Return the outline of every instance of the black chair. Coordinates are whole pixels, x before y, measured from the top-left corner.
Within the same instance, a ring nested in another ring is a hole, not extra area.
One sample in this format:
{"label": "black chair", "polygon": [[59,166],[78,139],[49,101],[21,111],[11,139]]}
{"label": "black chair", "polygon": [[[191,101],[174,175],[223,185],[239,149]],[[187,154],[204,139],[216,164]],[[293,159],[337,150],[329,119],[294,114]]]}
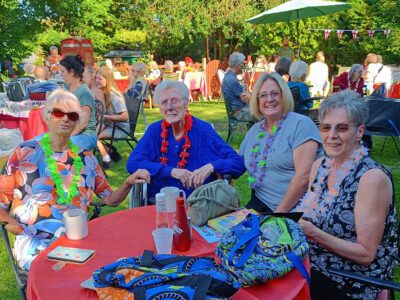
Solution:
{"label": "black chair", "polygon": [[146,116],[144,110],[144,105],[145,101],[149,95],[150,91],[150,87],[149,83],[146,83],[145,87],[143,91],[140,108],[140,112],[142,116],[146,129],[148,125],[148,124]]}
{"label": "black chair", "polygon": [[[126,141],[132,150],[134,149],[133,142],[138,143],[138,141],[135,136],[135,133],[138,117],[143,100],[143,96],[141,95],[138,97],[129,97],[126,93],[124,95],[129,116],[129,122],[130,128],[129,132],[119,126],[118,122],[114,122],[112,132],[111,138],[107,139],[105,138],[100,140],[103,142],[112,150],[114,142],[119,141]],[[122,138],[118,138],[114,136],[116,129],[120,130],[126,134],[126,137]]]}
{"label": "black chair", "polygon": [[255,123],[251,122],[245,121],[240,120],[235,117],[235,111],[233,111],[232,106],[228,98],[224,97],[224,101],[227,113],[228,119],[228,135],[226,141],[229,145],[231,145],[233,140],[233,135],[236,130],[239,123],[247,124],[246,125],[248,130]]}
{"label": "black chair", "polygon": [[400,139],[400,100],[396,99],[385,98],[375,97],[366,97],[365,100],[369,108],[369,118],[366,125],[366,130],[365,134],[368,135],[384,136],[385,138],[384,142],[381,148],[381,153],[382,153],[386,144],[388,136],[390,137],[394,143],[396,150],[400,155],[400,148],[396,140]]}
{"label": "black chair", "polygon": [[0,226],[1,233],[7,252],[16,280],[18,288],[20,293],[21,299],[26,299],[26,288],[27,284],[28,272],[25,270],[20,268],[17,263],[12,250],[10,240],[9,238],[8,233],[5,227],[6,225],[5,223],[1,223]]}
{"label": "black chair", "polygon": [[316,100],[320,100],[324,98],[322,97],[310,97],[301,101],[300,90],[298,86],[294,86],[290,88],[292,95],[294,103],[294,111],[297,113],[305,115],[309,117],[313,120],[313,122],[317,124],[319,123],[318,118],[318,111],[317,109],[303,110],[300,109],[301,105],[307,105],[312,102]]}
{"label": "black chair", "polygon": [[400,284],[390,281],[374,278],[359,274],[334,268],[332,268],[328,269],[328,273],[329,272],[336,275],[342,276],[346,278],[346,280],[352,280],[356,281],[385,290],[389,290],[389,299],[392,300],[396,300],[394,291],[400,291]]}

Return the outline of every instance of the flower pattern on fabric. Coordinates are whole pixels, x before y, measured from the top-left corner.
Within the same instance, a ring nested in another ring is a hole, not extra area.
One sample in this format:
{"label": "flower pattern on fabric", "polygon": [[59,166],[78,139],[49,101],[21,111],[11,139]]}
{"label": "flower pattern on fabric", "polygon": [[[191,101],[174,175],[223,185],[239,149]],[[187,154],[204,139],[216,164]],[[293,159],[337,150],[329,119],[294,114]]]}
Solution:
{"label": "flower pattern on fabric", "polygon": [[[64,232],[63,213],[70,207],[57,203],[56,189],[46,165],[44,153],[39,143],[33,140],[22,143],[14,152],[10,158],[0,178],[0,206],[8,211],[23,227],[24,232],[16,237],[14,251],[20,267],[29,269],[31,262],[41,250],[45,249],[50,243]],[[81,208],[86,211],[95,193],[101,198],[106,197],[111,194],[112,190],[94,155],[89,151],[79,152],[84,165],[80,172],[79,189],[79,194],[71,200],[71,207]],[[54,153],[53,157],[57,162],[57,167],[63,181],[63,189],[67,193],[75,172],[72,155],[69,150],[61,153]]]}
{"label": "flower pattern on fabric", "polygon": [[[355,219],[354,214],[355,198],[361,177],[368,171],[372,169],[380,169],[392,180],[390,173],[382,166],[378,164],[368,156],[363,156],[349,172],[347,176],[342,180],[336,197],[330,199],[328,204],[323,196],[328,193],[327,178],[329,172],[325,172],[329,166],[328,159],[323,159],[316,175],[313,185],[313,191],[319,184],[322,188],[322,192],[318,202],[317,211],[313,211],[308,208],[313,204],[309,193],[300,200],[297,210],[302,211],[306,208],[303,218],[307,219],[320,229],[334,236],[348,241],[355,242],[357,238],[355,227]],[[372,300],[376,298],[380,291],[379,289],[350,281],[340,276],[333,275],[327,271],[330,268],[338,268],[342,270],[351,271],[379,279],[390,280],[397,263],[398,252],[397,221],[395,207],[395,196],[393,190],[393,199],[388,212],[385,223],[386,224],[381,243],[378,247],[375,259],[370,265],[366,266],[361,265],[334,254],[310,240],[310,256],[312,268],[322,273],[330,278],[338,289],[346,291],[348,296],[354,299]],[[326,174],[319,182],[318,179],[321,173]]]}

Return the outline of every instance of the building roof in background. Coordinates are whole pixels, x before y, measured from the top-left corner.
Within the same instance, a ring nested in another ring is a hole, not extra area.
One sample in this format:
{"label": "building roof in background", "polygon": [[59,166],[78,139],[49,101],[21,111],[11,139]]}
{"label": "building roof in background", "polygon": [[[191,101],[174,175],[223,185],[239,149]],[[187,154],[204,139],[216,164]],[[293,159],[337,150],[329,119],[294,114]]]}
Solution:
{"label": "building roof in background", "polygon": [[143,51],[125,50],[116,50],[108,52],[104,56],[105,58],[109,58],[124,57],[139,57],[143,56],[144,52]]}

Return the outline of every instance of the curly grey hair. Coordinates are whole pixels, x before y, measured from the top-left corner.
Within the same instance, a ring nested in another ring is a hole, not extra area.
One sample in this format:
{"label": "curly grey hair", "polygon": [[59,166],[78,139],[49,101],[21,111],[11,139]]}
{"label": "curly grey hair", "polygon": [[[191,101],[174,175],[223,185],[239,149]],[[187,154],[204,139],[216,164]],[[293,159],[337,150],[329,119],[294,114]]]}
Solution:
{"label": "curly grey hair", "polygon": [[327,114],[333,110],[341,108],[345,109],[349,118],[354,125],[365,125],[368,119],[369,115],[368,107],[366,103],[359,94],[349,89],[348,89],[335,93],[322,102],[319,108],[319,120],[321,124]]}

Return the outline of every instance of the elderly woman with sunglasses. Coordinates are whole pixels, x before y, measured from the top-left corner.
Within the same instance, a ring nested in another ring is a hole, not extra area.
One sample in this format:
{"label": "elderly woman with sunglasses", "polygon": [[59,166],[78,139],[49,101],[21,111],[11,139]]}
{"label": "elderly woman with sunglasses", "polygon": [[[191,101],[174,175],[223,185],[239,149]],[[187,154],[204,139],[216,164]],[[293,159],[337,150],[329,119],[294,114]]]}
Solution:
{"label": "elderly woman with sunglasses", "polygon": [[380,279],[388,279],[392,277],[398,255],[397,240],[397,227],[394,190],[391,175],[383,166],[377,163],[369,156],[368,152],[360,143],[368,116],[368,108],[359,95],[352,91],[347,90],[332,95],[322,103],[319,109],[320,129],[323,144],[327,157],[319,158],[313,165],[307,194],[301,199],[297,210],[305,213],[300,223],[310,242],[311,274],[312,281],[311,292],[312,299],[376,299],[380,289],[372,287],[329,273],[329,268],[337,268]]}
{"label": "elderly woman with sunglasses", "polygon": [[151,199],[162,187],[174,186],[184,190],[187,196],[191,194],[193,190],[203,184],[216,179],[216,174],[230,174],[234,179],[243,174],[245,170],[242,158],[228,145],[222,139],[216,132],[211,125],[191,115],[188,111],[189,90],[184,83],[175,81],[165,81],[156,86],[154,98],[159,107],[163,119],[150,125],[127,161],[127,169],[130,174],[139,169],[147,169],[150,173],[153,182],[148,189],[148,195]]}
{"label": "elderly woman with sunglasses", "polygon": [[309,174],[313,163],[322,147],[317,127],[308,117],[293,112],[294,105],[292,95],[287,84],[278,73],[265,74],[258,79],[250,101],[250,112],[260,120],[248,132],[240,147],[240,152],[244,159],[245,165],[249,174],[248,181],[252,189],[252,197],[247,207],[263,212],[288,212],[296,205],[298,200],[306,192]]}
{"label": "elderly woman with sunglasses", "polygon": [[29,270],[32,261],[38,253],[49,245],[64,232],[63,213],[70,207],[79,208],[86,211],[95,193],[109,206],[116,206],[125,198],[133,184],[138,181],[145,181],[149,182],[150,178],[147,170],[139,170],[127,178],[119,189],[113,191],[108,182],[94,155],[90,152],[80,148],[71,142],[71,134],[81,121],[82,110],[78,99],[70,92],[59,90],[51,94],[43,109],[43,116],[48,125],[49,130],[40,141],[32,140],[23,142],[13,153],[0,176],[0,222],[7,224],[6,229],[16,235],[14,247],[14,252],[20,267]]}

